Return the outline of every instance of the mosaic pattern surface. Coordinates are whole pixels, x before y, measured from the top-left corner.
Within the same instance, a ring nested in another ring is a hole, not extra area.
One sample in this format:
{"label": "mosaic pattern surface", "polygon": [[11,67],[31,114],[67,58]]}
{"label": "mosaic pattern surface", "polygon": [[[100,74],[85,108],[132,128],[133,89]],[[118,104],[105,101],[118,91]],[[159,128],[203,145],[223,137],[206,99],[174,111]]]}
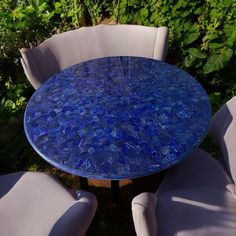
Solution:
{"label": "mosaic pattern surface", "polygon": [[207,132],[210,116],[210,107],[208,97],[201,85],[187,73],[175,67],[156,60],[134,57],[110,57],[89,61],[70,67],[57,74],[44,83],[32,96],[25,111],[24,124],[27,137],[32,146],[43,158],[56,167],[70,173],[81,176],[99,179],[112,179],[133,178],[146,175],[160,171],[169,167],[184,159],[194,149],[198,146]]}

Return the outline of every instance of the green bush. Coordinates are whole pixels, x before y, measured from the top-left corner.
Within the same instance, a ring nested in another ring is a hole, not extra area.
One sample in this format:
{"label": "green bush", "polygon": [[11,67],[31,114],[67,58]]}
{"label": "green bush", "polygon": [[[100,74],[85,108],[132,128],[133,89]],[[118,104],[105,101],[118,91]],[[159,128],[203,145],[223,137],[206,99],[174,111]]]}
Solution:
{"label": "green bush", "polygon": [[112,1],[93,1],[89,0],[81,1],[75,0],[71,1],[63,0],[59,1],[39,0],[20,0],[16,1],[6,0],[2,0],[0,7],[0,84],[0,122],[3,122],[16,113],[21,112],[25,105],[26,101],[30,96],[34,90],[29,85],[25,77],[19,60],[20,56],[19,49],[25,47],[29,47],[37,45],[44,40],[53,34],[80,27],[81,26],[95,24],[99,23],[112,7]]}

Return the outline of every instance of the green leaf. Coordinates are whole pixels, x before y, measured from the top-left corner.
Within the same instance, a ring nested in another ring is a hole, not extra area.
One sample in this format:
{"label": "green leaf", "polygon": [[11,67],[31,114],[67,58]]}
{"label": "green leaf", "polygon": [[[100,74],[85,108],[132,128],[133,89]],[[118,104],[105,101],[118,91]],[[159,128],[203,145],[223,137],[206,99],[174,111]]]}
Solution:
{"label": "green leaf", "polygon": [[229,37],[226,42],[226,45],[230,46],[228,47],[233,47],[233,46],[236,41],[236,30],[234,31],[233,31],[231,35]]}
{"label": "green leaf", "polygon": [[198,39],[200,35],[200,32],[196,32],[188,34],[184,40],[184,44],[186,45],[190,44]]}
{"label": "green leaf", "polygon": [[140,17],[143,18],[149,17],[148,16],[148,12],[147,8],[142,8],[144,9],[141,9],[140,13]]}
{"label": "green leaf", "polygon": [[218,9],[213,9],[210,11],[210,15],[212,19],[216,19],[220,17],[221,17],[222,14],[221,13]]}
{"label": "green leaf", "polygon": [[199,49],[195,48],[191,48],[188,50],[190,54],[196,56],[194,57],[202,59],[206,58],[206,54],[202,53]]}
{"label": "green leaf", "polygon": [[38,8],[40,13],[44,12],[47,8],[47,6],[48,8],[47,3],[44,2],[44,3],[39,6]]}
{"label": "green leaf", "polygon": [[233,50],[229,48],[228,48],[226,49],[225,49],[220,53],[212,55],[208,60],[206,64],[203,69],[204,73],[207,74],[212,72],[217,71],[223,68],[225,65],[231,58],[233,54]]}
{"label": "green leaf", "polygon": [[209,48],[213,49],[217,49],[222,48],[226,45],[223,43],[209,43]]}
{"label": "green leaf", "polygon": [[191,48],[186,52],[189,54],[185,57],[184,62],[185,66],[188,67],[189,67],[194,64],[194,61],[195,63],[197,59],[198,60],[200,61],[201,59],[205,59],[206,57],[207,56],[198,49],[196,48]]}
{"label": "green leaf", "polygon": [[209,35],[204,36],[202,40],[205,41],[211,41],[216,40],[220,38],[220,35],[218,33],[214,33]]}
{"label": "green leaf", "polygon": [[202,7],[199,7],[195,9],[194,13],[198,15],[200,15],[201,14],[203,10],[202,11]]}
{"label": "green leaf", "polygon": [[27,6],[25,10],[24,9],[25,14],[32,14],[36,12],[35,8],[31,5],[30,5],[28,6]]}
{"label": "green leaf", "polygon": [[55,9],[55,13],[58,14],[60,14],[62,11],[62,7],[60,2],[55,2],[54,5]]}
{"label": "green leaf", "polygon": [[232,4],[232,0],[223,0],[224,6],[226,7],[230,7]]}

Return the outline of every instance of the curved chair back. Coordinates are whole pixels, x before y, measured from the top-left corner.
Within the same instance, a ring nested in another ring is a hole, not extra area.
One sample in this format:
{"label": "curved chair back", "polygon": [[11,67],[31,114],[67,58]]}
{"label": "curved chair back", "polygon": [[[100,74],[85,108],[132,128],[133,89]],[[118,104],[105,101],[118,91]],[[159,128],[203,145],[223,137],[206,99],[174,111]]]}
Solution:
{"label": "curved chair back", "polygon": [[25,73],[28,79],[34,88],[37,89],[43,82],[56,73],[72,65],[85,61],[101,57],[116,56],[134,56],[151,58],[155,59],[164,60],[166,56],[167,51],[168,31],[167,27],[149,27],[134,25],[96,25],[98,26],[85,27],[55,35],[48,39],[38,46],[30,49],[26,49],[24,48],[20,50],[22,56],[21,61]]}
{"label": "curved chair back", "polygon": [[214,138],[217,143],[218,147],[220,147],[222,158],[226,168],[226,170],[236,184],[236,95],[220,108],[212,118],[210,128],[210,132]]}

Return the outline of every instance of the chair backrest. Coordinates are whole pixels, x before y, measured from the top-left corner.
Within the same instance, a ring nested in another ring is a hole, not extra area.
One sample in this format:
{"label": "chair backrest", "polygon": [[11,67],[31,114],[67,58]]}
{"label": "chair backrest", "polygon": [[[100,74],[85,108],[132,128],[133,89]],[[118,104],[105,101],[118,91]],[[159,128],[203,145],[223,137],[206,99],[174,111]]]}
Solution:
{"label": "chair backrest", "polygon": [[235,184],[236,182],[236,95],[220,108],[212,118],[210,126],[210,132],[214,138],[221,150],[222,158],[226,168],[226,170],[231,177]]}
{"label": "chair backrest", "polygon": [[98,26],[85,27],[55,35],[48,39],[38,46],[30,49],[26,49],[24,48],[20,50],[22,56],[21,61],[25,74],[35,89],[37,89],[43,82],[56,73],[72,65],[85,61],[101,57],[116,56],[136,56],[164,60],[166,56],[167,51],[168,31],[167,27],[158,27],[160,28],[134,25],[96,25]]}

